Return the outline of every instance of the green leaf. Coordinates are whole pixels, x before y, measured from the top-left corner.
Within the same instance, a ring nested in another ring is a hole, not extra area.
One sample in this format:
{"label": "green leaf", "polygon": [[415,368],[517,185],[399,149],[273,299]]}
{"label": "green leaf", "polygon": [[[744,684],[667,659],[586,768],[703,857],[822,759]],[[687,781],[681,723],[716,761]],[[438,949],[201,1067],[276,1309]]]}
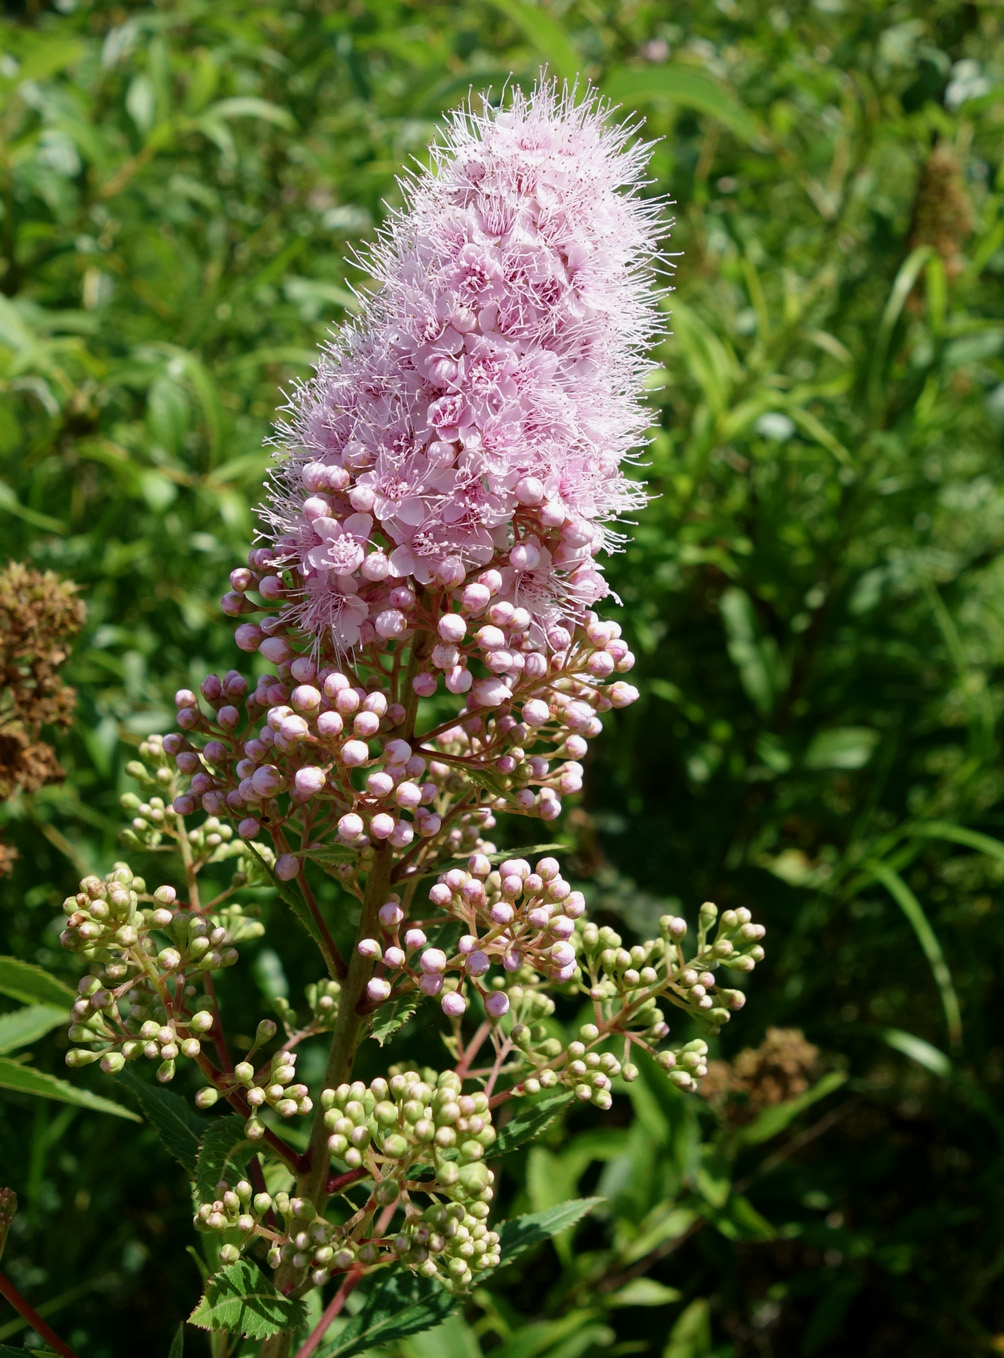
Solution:
{"label": "green leaf", "polygon": [[519,0],[489,0],[495,9],[502,13],[524,33],[538,54],[546,60],[550,71],[571,84],[575,82],[580,70],[581,62],[579,55],[569,39],[562,24],[546,10]]}
{"label": "green leaf", "polygon": [[903,879],[886,864],[875,860],[868,860],[862,866],[886,888],[900,907],[914,931],[930,966],[944,1009],[950,1042],[955,1043],[961,1041],[962,1033],[961,1012],[953,981],[939,941],[919,901]]}
{"label": "green leaf", "polygon": [[218,101],[205,110],[204,117],[214,120],[238,117],[254,117],[268,122],[287,131],[294,131],[296,127],[295,119],[287,109],[263,99],[250,96],[236,96]]}
{"label": "green leaf", "polygon": [[284,881],[278,878],[273,868],[258,851],[254,843],[250,841],[245,845],[259,861],[263,870],[267,875],[284,903],[288,905],[323,955],[324,947],[321,937],[306,900],[300,890],[296,885],[295,880]]}
{"label": "green leaf", "polygon": [[503,1224],[499,1232],[501,1242],[500,1247],[503,1264],[510,1262],[519,1254],[541,1242],[570,1228],[595,1209],[605,1199],[598,1197],[573,1200],[537,1213],[523,1215]]}
{"label": "green leaf", "polygon": [[725,90],[703,71],[693,66],[671,63],[658,66],[634,67],[623,66],[612,69],[603,84],[602,91],[612,101],[631,107],[650,101],[665,103],[710,115],[753,147],[761,142],[761,132],[756,120],[732,93]]}
{"label": "green leaf", "polygon": [[189,1323],[203,1329],[215,1331],[222,1330],[249,1338],[262,1339],[281,1331],[293,1330],[303,1323],[306,1317],[304,1302],[284,1297],[257,1267],[247,1260],[239,1260],[207,1278],[204,1295],[189,1317]]}
{"label": "green leaf", "polygon": [[653,1279],[641,1277],[632,1280],[608,1298],[608,1304],[612,1307],[641,1306],[659,1306],[672,1304],[681,1300],[683,1294],[677,1289],[660,1283]]}
{"label": "green leaf", "polygon": [[779,1134],[805,1110],[842,1086],[848,1077],[840,1072],[832,1072],[826,1075],[805,1093],[785,1102],[765,1109],[755,1120],[739,1131],[737,1139],[746,1144],[760,1144]]}
{"label": "green leaf", "polygon": [[883,380],[888,352],[894,330],[916,281],[934,251],[930,245],[922,244],[914,248],[904,261],[897,274],[877,330],[875,345],[868,368],[868,389],[870,405],[877,410],[882,398]]}
{"label": "green leaf", "polygon": [[95,1111],[108,1113],[134,1121],[141,1121],[133,1112],[90,1091],[6,1057],[0,1057],[0,1087],[16,1091],[71,1104]]}
{"label": "green leaf", "polygon": [[492,1155],[501,1157],[509,1154],[533,1140],[549,1126],[573,1097],[570,1091],[563,1089],[552,1091],[533,1101],[519,1103],[519,1110],[500,1131]]}
{"label": "green leaf", "polygon": [[68,1021],[67,1010],[62,1007],[57,1008],[47,1005],[32,1005],[0,1016],[0,1054],[4,1054],[30,1043]]}
{"label": "green leaf", "polygon": [[352,1317],[333,1343],[317,1350],[315,1358],[348,1358],[369,1352],[373,1348],[431,1328],[441,1323],[459,1305],[459,1299],[446,1292],[438,1283],[407,1273],[397,1273],[386,1277],[367,1298],[362,1310]]}
{"label": "green leaf", "polygon": [[29,1004],[41,1004],[68,1008],[78,999],[76,992],[63,982],[36,965],[6,956],[0,956],[0,993]]}
{"label": "green leaf", "polygon": [[736,668],[743,688],[761,716],[765,718],[770,712],[780,685],[776,656],[771,646],[772,638],[761,638],[753,605],[748,595],[737,587],[729,587],[723,593],[719,602],[719,607],[726,633],[728,654]]}
{"label": "green leaf", "polygon": [[407,1023],[416,1011],[419,1003],[415,996],[409,995],[400,998],[389,1004],[381,1005],[374,1013],[369,1034],[383,1047],[392,1035]]}
{"label": "green leaf", "polygon": [[891,1047],[939,1077],[951,1078],[953,1074],[953,1066],[949,1057],[942,1051],[923,1039],[903,1030],[892,1028],[881,1029],[878,1035]]}
{"label": "green leaf", "polygon": [[245,1120],[236,1114],[214,1118],[203,1134],[198,1149],[195,1174],[195,1192],[200,1203],[213,1201],[217,1195],[216,1185],[224,1179],[233,1187],[254,1150],[245,1133]]}
{"label": "green leaf", "polygon": [[170,1346],[167,1358],[183,1358],[184,1348],[184,1326],[182,1323],[176,1332]]}
{"label": "green leaf", "polygon": [[832,728],[818,732],[811,740],[804,757],[805,766],[813,770],[836,769],[852,770],[863,767],[869,760],[880,738],[880,733],[872,728],[849,726]]}
{"label": "green leaf", "polygon": [[116,1077],[130,1091],[148,1122],[152,1125],[165,1148],[182,1166],[192,1178],[195,1174],[200,1138],[206,1126],[205,1120],[196,1113],[181,1096],[158,1084],[146,1083],[127,1067]]}
{"label": "green leaf", "polygon": [[960,844],[1004,862],[1004,843],[988,835],[948,822],[933,821],[919,823],[909,826],[909,834],[917,837],[938,839]]}

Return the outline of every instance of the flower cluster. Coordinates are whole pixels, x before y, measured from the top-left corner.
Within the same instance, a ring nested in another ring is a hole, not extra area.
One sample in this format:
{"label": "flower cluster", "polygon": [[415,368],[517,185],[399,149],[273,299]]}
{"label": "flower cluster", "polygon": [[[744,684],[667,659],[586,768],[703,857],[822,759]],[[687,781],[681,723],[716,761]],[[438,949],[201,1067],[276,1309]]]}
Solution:
{"label": "flower cluster", "polygon": [[[270,543],[253,564],[273,571],[260,583],[264,597],[283,601],[283,618],[343,652],[409,628],[407,602],[415,586],[488,592],[526,617],[526,625],[540,640],[609,592],[594,559],[610,537],[605,521],[639,505],[643,497],[621,470],[622,459],[641,441],[647,420],[637,395],[655,325],[651,283],[661,212],[659,203],[637,196],[648,148],[627,143],[632,129],[610,125],[594,92],[581,99],[545,84],[529,98],[514,90],[502,112],[457,111],[443,146],[434,150],[432,167],[405,184],[406,208],[393,215],[369,263],[376,285],[358,324],[346,328],[322,358],[315,378],[298,391],[280,438],[283,455],[274,473],[266,530]],[[502,555],[492,582],[473,578]]]}
{"label": "flower cluster", "polygon": [[[641,502],[621,466],[645,427],[637,395],[655,315],[650,284],[660,207],[636,194],[646,150],[606,123],[598,100],[543,87],[490,115],[457,114],[447,143],[408,188],[408,211],[394,216],[373,257],[378,289],[293,401],[264,513],[264,541],[233,574],[223,605],[255,677],[232,670],[176,692],[177,730],[145,742],[133,767],[145,796],[124,798],[131,848],[180,853],[185,885],[152,892],[123,864],[67,901],[63,941],[91,963],[73,1013],[71,1065],[99,1060],[108,1072],[146,1056],[166,1082],[183,1055],[200,1067],[199,1109],[227,1102],[240,1118],[211,1120],[197,1166],[197,1228],[216,1235],[224,1268],[249,1253],[272,1266],[279,1292],[294,1299],[342,1274],[335,1310],[364,1273],[394,1263],[460,1292],[500,1260],[500,1238],[487,1224],[495,1183],[486,1159],[498,1152],[492,1111],[514,1099],[580,1100],[604,1110],[649,1056],[679,1090],[692,1090],[708,1069],[705,1037],[669,1033],[672,1008],[712,1035],[743,1005],[743,991],[718,984],[722,970],[747,973],[763,958],[762,930],[745,911],[702,906],[692,946],[683,919],[665,915],[657,937],[632,945],[596,921],[547,844],[522,857],[502,853],[488,837],[504,813],[554,821],[583,784],[584,758],[606,715],[634,702],[633,656],[618,627],[592,607],[607,592],[597,557],[613,540],[604,522]],[[316,942],[328,975],[310,987],[300,1016],[280,997],[258,1030],[239,1060],[231,1056],[212,975],[237,961],[236,945],[262,929],[232,895],[268,883]],[[444,1070],[395,1065],[366,1083],[353,1075],[367,1033],[383,1045],[421,1004],[433,1010],[450,1061]],[[330,1045],[324,1077],[297,1054],[321,1034]],[[230,1123],[236,1128],[234,1176],[213,1182]],[[346,896],[358,903],[357,935],[345,950]],[[561,1009],[577,1011],[573,1036],[561,1036]]]}

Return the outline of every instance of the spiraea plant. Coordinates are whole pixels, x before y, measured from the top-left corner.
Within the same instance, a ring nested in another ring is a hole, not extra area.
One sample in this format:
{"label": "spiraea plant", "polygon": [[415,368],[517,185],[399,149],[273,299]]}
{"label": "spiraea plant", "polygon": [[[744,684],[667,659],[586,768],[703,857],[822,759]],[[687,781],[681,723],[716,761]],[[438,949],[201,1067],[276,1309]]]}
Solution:
{"label": "spiraea plant", "polygon": [[[588,1202],[500,1225],[493,1215],[493,1163],[536,1134],[572,1100],[606,1109],[647,1052],[683,1096],[705,1074],[705,1039],[671,1031],[672,1008],[714,1033],[743,1005],[743,990],[719,982],[751,971],[764,954],[749,913],[701,905],[694,938],[682,918],[664,916],[657,937],[633,946],[589,919],[585,897],[564,878],[554,845],[511,854],[495,842],[500,815],[554,821],[583,783],[583,759],[606,714],[633,702],[632,655],[619,626],[595,611],[608,592],[600,557],[617,539],[608,522],[641,505],[643,493],[623,469],[647,422],[639,396],[658,313],[655,290],[665,209],[640,193],[648,150],[596,100],[543,84],[528,97],[513,90],[496,110],[457,112],[429,167],[412,176],[368,263],[376,285],[291,401],[280,429],[259,540],[222,601],[256,678],[234,670],[177,693],[177,731],[144,743],[125,841],[132,849],[179,851],[178,879],[148,884],[123,862],[67,900],[62,942],[88,963],[72,1016],[70,1066],[98,1062],[110,1074],[149,1064],[162,1087],[188,1062],[199,1068],[198,1113],[155,1083],[126,1078],[195,1178],[195,1227],[206,1235],[212,1270],[192,1323],[251,1337],[264,1355],[353,1354],[438,1322],[474,1282],[524,1246],[576,1221]],[[256,884],[270,883],[318,947],[318,978],[297,1014],[285,1003],[259,1022],[251,1048],[238,1050],[214,986],[262,925],[238,900]],[[421,1005],[433,1012],[420,1061],[395,1059],[400,1026]],[[297,1059],[313,1043],[328,1048],[322,1076],[308,1083]],[[363,1307],[333,1325],[358,1283],[367,1291]],[[230,866],[229,886],[204,892]],[[310,1325],[304,1298],[320,1288]]]}

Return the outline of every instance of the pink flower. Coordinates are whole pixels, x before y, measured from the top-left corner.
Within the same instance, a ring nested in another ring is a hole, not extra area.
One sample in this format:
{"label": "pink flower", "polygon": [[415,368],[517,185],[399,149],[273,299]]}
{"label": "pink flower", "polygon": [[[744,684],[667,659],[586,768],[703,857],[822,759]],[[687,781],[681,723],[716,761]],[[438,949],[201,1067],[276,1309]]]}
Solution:
{"label": "pink flower", "polygon": [[[369,262],[378,287],[364,313],[322,354],[315,377],[298,391],[278,435],[282,449],[264,516],[277,561],[301,575],[303,593],[285,608],[288,620],[344,651],[370,635],[365,626],[385,609],[384,560],[394,578],[454,588],[491,563],[503,572],[504,597],[527,608],[541,635],[556,623],[573,621],[607,592],[594,556],[614,543],[603,522],[638,507],[646,497],[621,464],[643,440],[648,419],[639,398],[647,348],[659,325],[651,281],[662,206],[638,196],[648,147],[629,143],[632,129],[606,123],[606,110],[593,91],[576,104],[573,94],[545,82],[528,97],[515,89],[499,110],[457,110],[431,167],[403,186],[408,205],[386,224]],[[377,548],[374,570],[364,568],[367,545]]]}

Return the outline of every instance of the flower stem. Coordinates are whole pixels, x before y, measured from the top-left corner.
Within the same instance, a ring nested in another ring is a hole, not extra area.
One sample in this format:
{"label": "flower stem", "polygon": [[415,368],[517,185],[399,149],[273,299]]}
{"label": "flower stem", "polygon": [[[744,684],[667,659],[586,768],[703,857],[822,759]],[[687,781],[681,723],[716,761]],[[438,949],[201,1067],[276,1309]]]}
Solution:
{"label": "flower stem", "polygon": [[4,1274],[0,1272],[0,1293],[29,1326],[62,1358],[77,1358],[75,1352],[60,1339],[17,1290]]}

